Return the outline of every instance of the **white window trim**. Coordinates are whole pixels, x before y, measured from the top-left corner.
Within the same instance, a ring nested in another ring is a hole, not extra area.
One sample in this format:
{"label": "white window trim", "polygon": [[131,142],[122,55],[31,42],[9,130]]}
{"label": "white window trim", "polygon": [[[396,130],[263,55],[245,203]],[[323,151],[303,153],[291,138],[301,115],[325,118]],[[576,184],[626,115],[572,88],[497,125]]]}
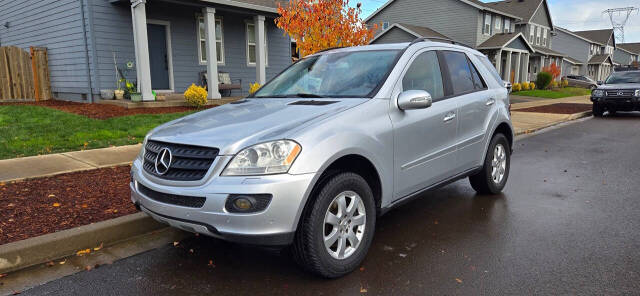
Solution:
{"label": "white window trim", "polygon": [[542,28],[538,28],[536,31],[536,45],[540,45],[541,39],[541,34]]}
{"label": "white window trim", "polygon": [[[492,18],[490,13],[486,12],[484,14],[483,35],[491,35],[491,31],[492,25],[491,27],[492,22]],[[488,28],[487,30],[487,26],[488,24]]]}
{"label": "white window trim", "polygon": [[529,40],[530,38],[529,42],[533,44],[533,43],[535,39],[535,26],[531,25],[530,26],[530,33]]}
{"label": "white window trim", "polygon": [[[252,21],[246,21],[245,27],[246,51],[246,56],[247,66],[255,67],[256,63],[255,62],[251,63],[250,61],[249,54],[249,31],[248,29],[250,25],[254,25],[254,33],[256,32],[255,23]],[[269,63],[268,62],[268,50],[267,29],[265,24],[265,67],[268,67]],[[254,40],[258,41],[257,40],[254,35]],[[256,44],[253,45],[256,46]]]}
{"label": "white window trim", "polygon": [[542,46],[546,46],[547,42],[547,30],[545,29],[543,29],[542,44]]}
{"label": "white window trim", "polygon": [[503,32],[508,33],[512,32],[511,31],[511,23],[510,19],[505,17],[504,19]]}
{"label": "white window trim", "polygon": [[501,29],[503,20],[502,17],[496,15],[494,23],[495,30],[499,32]]}
{"label": "white window trim", "polygon": [[[203,39],[201,39],[200,32],[200,20],[204,21],[204,16],[197,14],[196,17],[196,35],[197,39],[198,57],[198,61],[199,65],[207,65],[207,61],[202,60],[203,54],[202,56],[201,42],[206,41]],[[218,65],[224,66],[225,64],[224,38],[224,27],[223,20],[222,16],[216,16],[214,21],[220,21],[221,33],[220,39],[221,47],[220,46],[221,52],[221,61],[218,61]],[[216,39],[216,43],[218,42]],[[214,27],[215,30],[215,24]]]}

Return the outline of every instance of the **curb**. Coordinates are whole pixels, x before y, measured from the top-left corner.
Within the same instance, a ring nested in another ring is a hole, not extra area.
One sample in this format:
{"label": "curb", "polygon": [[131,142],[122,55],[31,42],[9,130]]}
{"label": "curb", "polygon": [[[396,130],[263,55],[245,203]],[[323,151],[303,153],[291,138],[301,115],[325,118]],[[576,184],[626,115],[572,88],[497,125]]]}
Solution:
{"label": "curb", "polygon": [[[533,128],[524,130],[516,131],[515,135],[517,136],[527,134],[533,133],[540,130],[553,126],[570,121],[576,120],[581,118],[588,117],[592,115],[592,111],[584,111],[586,112],[575,113],[568,116],[567,118],[560,121],[553,122],[542,125],[538,127]],[[516,111],[518,110],[513,110]]]}
{"label": "curb", "polygon": [[92,249],[99,246],[106,247],[136,236],[156,231],[168,227],[156,221],[144,213],[140,212],[133,214],[78,227],[6,244],[0,246],[0,274],[9,272],[76,254],[77,250]]}

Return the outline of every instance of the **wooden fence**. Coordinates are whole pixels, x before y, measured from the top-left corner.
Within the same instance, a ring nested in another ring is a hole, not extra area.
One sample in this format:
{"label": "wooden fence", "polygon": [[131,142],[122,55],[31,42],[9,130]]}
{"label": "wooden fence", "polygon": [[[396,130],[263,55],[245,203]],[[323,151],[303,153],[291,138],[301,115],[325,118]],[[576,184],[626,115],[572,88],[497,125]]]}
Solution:
{"label": "wooden fence", "polygon": [[46,48],[31,47],[29,53],[20,48],[12,46],[6,47],[0,47],[0,100],[21,99],[47,100],[51,98],[51,90],[48,63],[48,58]]}

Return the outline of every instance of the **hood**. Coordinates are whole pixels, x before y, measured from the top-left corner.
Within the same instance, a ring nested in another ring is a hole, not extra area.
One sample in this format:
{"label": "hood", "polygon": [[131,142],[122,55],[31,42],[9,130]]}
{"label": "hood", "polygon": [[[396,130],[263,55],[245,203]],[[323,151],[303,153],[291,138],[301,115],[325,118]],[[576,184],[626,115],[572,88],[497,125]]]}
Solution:
{"label": "hood", "polygon": [[600,85],[599,84],[598,89],[640,89],[640,84],[636,83],[626,83],[622,84],[606,84]]}
{"label": "hood", "polygon": [[332,116],[350,108],[365,102],[369,99],[301,99],[297,98],[271,99],[262,98],[258,99],[247,99],[213,108],[190,115],[159,126],[150,133],[149,139],[166,142],[220,148],[220,155],[236,154],[239,150],[251,145],[267,141],[288,138],[294,131],[302,128],[310,123],[319,121]]}

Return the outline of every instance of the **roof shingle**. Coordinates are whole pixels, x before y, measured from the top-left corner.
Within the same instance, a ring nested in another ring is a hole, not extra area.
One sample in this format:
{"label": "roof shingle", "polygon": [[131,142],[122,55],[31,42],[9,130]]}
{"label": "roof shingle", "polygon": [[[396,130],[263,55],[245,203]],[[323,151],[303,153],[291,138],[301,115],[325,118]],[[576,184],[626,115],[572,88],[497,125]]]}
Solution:
{"label": "roof shingle", "polygon": [[496,9],[522,18],[524,22],[529,22],[535,12],[537,8],[543,0],[507,0],[505,1],[500,1],[496,2],[484,3],[483,2],[484,6]]}
{"label": "roof shingle", "polygon": [[612,37],[613,31],[613,29],[601,29],[603,30],[599,30],[577,31],[573,31],[573,33],[584,38],[603,45],[606,45]]}

